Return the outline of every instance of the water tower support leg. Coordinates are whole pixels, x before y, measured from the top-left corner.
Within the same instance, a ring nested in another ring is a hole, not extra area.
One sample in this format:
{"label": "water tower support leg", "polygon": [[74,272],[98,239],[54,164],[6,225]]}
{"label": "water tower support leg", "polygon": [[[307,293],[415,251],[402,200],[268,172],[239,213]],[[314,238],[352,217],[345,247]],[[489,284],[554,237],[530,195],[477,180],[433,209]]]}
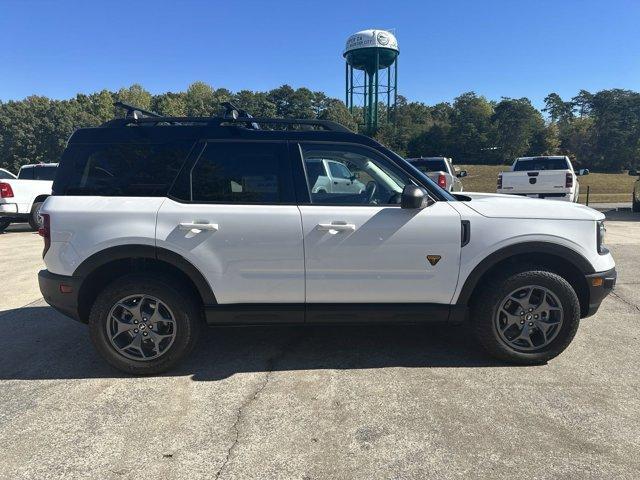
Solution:
{"label": "water tower support leg", "polygon": [[353,113],[353,69],[350,65],[349,67],[350,77],[349,83],[350,81],[349,101],[349,107],[350,113]]}
{"label": "water tower support leg", "polygon": [[391,96],[390,98],[391,90],[391,67],[390,65],[387,69],[387,122],[391,121],[390,120],[391,110]]}
{"label": "water tower support leg", "polygon": [[375,76],[374,100],[373,117],[373,123],[372,127],[374,132],[378,129],[378,110],[379,78],[379,50],[376,49]]}
{"label": "water tower support leg", "polygon": [[345,103],[348,108],[349,106],[349,92],[350,88],[349,83],[349,67],[348,63],[345,62]]}

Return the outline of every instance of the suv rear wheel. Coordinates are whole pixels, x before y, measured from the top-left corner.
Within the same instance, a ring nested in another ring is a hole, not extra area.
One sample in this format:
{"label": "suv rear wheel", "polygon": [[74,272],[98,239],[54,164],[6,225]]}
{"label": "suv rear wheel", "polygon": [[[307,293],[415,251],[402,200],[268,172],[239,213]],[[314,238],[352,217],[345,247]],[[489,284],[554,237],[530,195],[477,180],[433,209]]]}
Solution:
{"label": "suv rear wheel", "polygon": [[114,367],[124,372],[132,374],[155,374],[168,370],[189,354],[195,345],[199,336],[202,322],[197,303],[191,294],[173,286],[169,281],[146,275],[132,275],[117,279],[107,286],[98,296],[91,310],[89,321],[90,333],[92,340],[100,354]]}
{"label": "suv rear wheel", "polygon": [[0,233],[4,232],[5,229],[10,225],[11,221],[6,219],[0,219]]}
{"label": "suv rear wheel", "polygon": [[540,364],[552,359],[564,351],[573,339],[579,325],[580,307],[576,293],[568,282],[557,274],[541,269],[532,270],[499,276],[488,282],[474,299],[472,310],[475,332],[480,342],[492,356],[509,362],[521,364]]}

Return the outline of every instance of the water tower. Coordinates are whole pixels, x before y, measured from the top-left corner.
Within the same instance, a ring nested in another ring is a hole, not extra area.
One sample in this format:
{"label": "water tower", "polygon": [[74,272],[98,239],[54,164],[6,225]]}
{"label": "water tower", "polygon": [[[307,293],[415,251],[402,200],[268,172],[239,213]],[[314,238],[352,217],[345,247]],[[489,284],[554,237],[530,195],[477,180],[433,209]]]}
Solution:
{"label": "water tower", "polygon": [[386,101],[387,121],[392,120],[397,99],[397,59],[399,52],[397,41],[394,35],[388,31],[371,29],[361,31],[350,36],[347,41],[343,56],[346,61],[346,104],[352,114],[355,106],[363,106],[363,132],[370,135],[375,133],[378,127],[378,106]]}

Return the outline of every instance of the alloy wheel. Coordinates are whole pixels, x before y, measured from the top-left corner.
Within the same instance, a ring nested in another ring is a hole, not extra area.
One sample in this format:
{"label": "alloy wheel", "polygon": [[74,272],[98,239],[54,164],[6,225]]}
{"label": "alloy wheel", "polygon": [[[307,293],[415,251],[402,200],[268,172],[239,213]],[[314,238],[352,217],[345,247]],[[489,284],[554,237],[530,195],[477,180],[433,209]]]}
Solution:
{"label": "alloy wheel", "polygon": [[537,285],[530,285],[516,289],[503,298],[499,304],[494,319],[494,323],[501,341],[508,347],[518,351],[529,352],[534,352],[542,349],[549,345],[557,336],[562,326],[564,315],[562,305],[555,294],[547,288]]}
{"label": "alloy wheel", "polygon": [[111,344],[117,352],[127,358],[140,361],[147,361],[156,359],[168,351],[175,340],[177,327],[174,315],[170,308],[156,297],[142,294],[135,294],[123,298],[114,304],[110,310],[106,324],[106,332]]}

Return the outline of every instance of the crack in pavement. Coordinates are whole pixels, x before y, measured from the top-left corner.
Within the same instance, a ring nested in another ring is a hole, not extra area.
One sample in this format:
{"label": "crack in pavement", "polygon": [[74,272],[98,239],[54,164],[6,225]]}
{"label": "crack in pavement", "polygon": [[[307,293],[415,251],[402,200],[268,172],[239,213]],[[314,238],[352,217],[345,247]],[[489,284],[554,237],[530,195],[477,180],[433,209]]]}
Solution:
{"label": "crack in pavement", "polygon": [[277,362],[283,358],[293,346],[303,335],[299,334],[292,339],[291,341],[284,345],[279,353],[268,359],[266,364],[267,368],[263,379],[254,390],[253,394],[248,397],[239,407],[236,412],[236,417],[232,427],[234,434],[234,438],[231,445],[227,450],[224,461],[216,473],[215,478],[217,480],[221,477],[231,459],[240,439],[240,428],[242,421],[244,412],[249,405],[254,402],[266,387],[273,373],[274,368]]}
{"label": "crack in pavement", "polygon": [[627,305],[628,305],[634,308],[640,312],[640,306],[636,305],[625,299],[619,295],[614,291],[613,292],[612,290],[611,295]]}

